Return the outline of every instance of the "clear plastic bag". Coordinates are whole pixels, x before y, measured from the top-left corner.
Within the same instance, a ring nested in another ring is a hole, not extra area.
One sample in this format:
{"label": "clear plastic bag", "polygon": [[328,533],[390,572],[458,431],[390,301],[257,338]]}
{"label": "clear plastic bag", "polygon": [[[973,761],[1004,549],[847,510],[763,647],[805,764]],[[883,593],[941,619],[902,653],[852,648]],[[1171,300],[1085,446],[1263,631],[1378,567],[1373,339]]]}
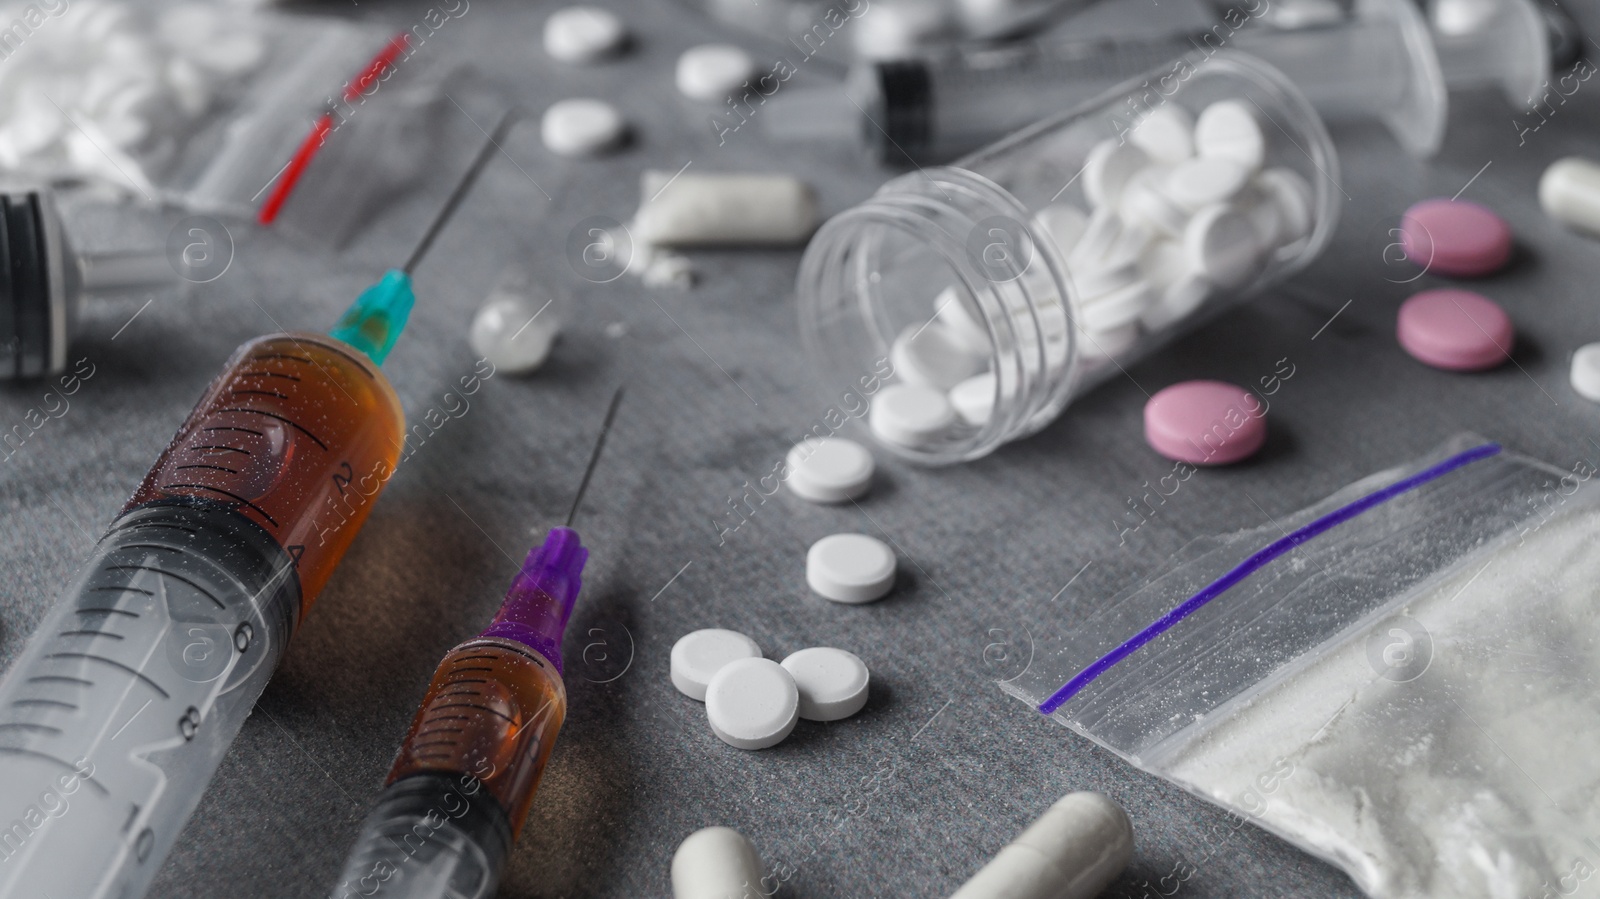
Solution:
{"label": "clear plastic bag", "polygon": [[1307,509],[1254,530],[1198,541],[1181,552],[1164,574],[1123,594],[1088,620],[1058,622],[1055,636],[1034,632],[1035,662],[1003,688],[1139,767],[1173,781],[1341,867],[1375,898],[1521,899],[1574,893],[1600,860],[1600,551],[1600,491],[1585,484],[1597,469],[1583,461],[1567,472],[1462,436],[1414,465],[1369,476]]}

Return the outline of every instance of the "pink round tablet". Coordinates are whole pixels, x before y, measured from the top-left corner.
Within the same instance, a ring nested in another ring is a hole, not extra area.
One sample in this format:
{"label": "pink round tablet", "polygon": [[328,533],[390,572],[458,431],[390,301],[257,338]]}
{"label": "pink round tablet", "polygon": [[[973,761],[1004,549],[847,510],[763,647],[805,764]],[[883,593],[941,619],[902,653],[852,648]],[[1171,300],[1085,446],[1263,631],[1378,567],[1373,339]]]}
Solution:
{"label": "pink round tablet", "polygon": [[1508,360],[1514,341],[1514,328],[1508,315],[1496,303],[1477,293],[1455,289],[1439,289],[1418,293],[1401,305],[1398,316],[1397,337],[1402,347],[1419,361],[1437,368],[1460,371],[1479,371],[1497,366]]}
{"label": "pink round tablet", "polygon": [[1401,246],[1408,259],[1426,269],[1443,275],[1472,277],[1489,274],[1503,267],[1511,257],[1513,245],[1511,229],[1503,219],[1486,207],[1469,201],[1430,199],[1415,204],[1404,214],[1401,225]]}
{"label": "pink round tablet", "polygon": [[1266,440],[1265,404],[1251,392],[1226,382],[1197,380],[1172,385],[1160,391],[1148,401],[1144,411],[1145,434],[1148,445],[1167,458],[1196,465],[1224,465],[1242,460],[1257,452]]}

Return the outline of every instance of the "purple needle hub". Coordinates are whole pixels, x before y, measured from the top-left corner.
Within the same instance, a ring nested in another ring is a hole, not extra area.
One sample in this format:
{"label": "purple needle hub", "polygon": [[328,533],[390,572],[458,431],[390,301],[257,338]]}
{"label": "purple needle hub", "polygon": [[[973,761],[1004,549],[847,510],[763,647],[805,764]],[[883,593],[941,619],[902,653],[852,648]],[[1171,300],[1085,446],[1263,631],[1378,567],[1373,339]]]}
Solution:
{"label": "purple needle hub", "polygon": [[480,636],[507,639],[519,642],[539,653],[552,662],[558,673],[563,673],[560,648],[564,631],[581,588],[581,574],[589,554],[576,531],[565,527],[556,527],[550,531],[543,544],[530,551],[492,623]]}

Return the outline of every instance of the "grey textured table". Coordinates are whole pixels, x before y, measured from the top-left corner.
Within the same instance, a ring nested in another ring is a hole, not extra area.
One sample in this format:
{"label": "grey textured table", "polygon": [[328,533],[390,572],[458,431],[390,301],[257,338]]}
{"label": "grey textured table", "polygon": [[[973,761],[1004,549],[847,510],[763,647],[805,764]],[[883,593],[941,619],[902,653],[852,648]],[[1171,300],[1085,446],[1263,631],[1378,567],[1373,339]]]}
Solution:
{"label": "grey textured table", "polygon": [[[1252,826],[1218,838],[1223,812],[1129,766],[1002,694],[995,681],[1014,673],[986,645],[1025,642],[1026,624],[1060,613],[1050,598],[1090,560],[1070,595],[1107,598],[1196,536],[1260,523],[1470,428],[1562,466],[1594,458],[1599,409],[1573,396],[1564,379],[1569,351],[1599,336],[1600,246],[1546,220],[1533,201],[1536,177],[1553,158],[1594,151],[1600,87],[1587,83],[1520,140],[1512,113],[1496,96],[1458,97],[1446,150],[1429,164],[1404,158],[1381,132],[1340,133],[1347,200],[1335,245],[1294,283],[1220,319],[1080,401],[1053,427],[973,465],[930,472],[880,458],[881,478],[861,509],[812,506],[777,494],[721,547],[712,523],[745,481],[766,473],[824,408],[809,389],[792,307],[797,252],[696,252],[702,282],[692,292],[650,291],[630,278],[596,286],[575,278],[562,255],[567,232],[589,214],[627,218],[641,168],[795,171],[815,184],[829,213],[855,203],[886,176],[846,153],[768,144],[748,130],[719,147],[703,113],[676,97],[667,73],[680,50],[725,31],[663,2],[630,11],[639,40],[618,63],[572,70],[535,50],[546,7],[476,0],[434,46],[471,55],[534,111],[564,95],[612,97],[636,126],[632,146],[602,161],[563,162],[542,151],[535,127],[518,128],[469,201],[417,276],[420,306],[386,368],[414,422],[474,365],[465,327],[503,264],[523,259],[565,304],[570,323],[550,366],[526,380],[498,374],[402,468],[305,625],[166,864],[155,897],[311,897],[328,888],[440,654],[488,620],[526,547],[565,512],[608,394],[623,381],[631,390],[579,524],[594,552],[568,640],[570,713],[500,896],[666,896],[670,854],[687,833],[710,824],[734,825],[789,874],[783,894],[798,897],[945,896],[1061,793],[1102,789],[1129,809],[1139,837],[1134,863],[1108,896],[1172,894],[1177,864],[1195,869],[1177,888],[1186,897],[1356,896],[1345,876]],[[184,293],[108,301],[89,311],[79,349],[97,372],[0,470],[0,534],[8,578],[0,591],[0,661],[7,663],[233,347],[260,332],[327,326],[350,297],[403,252],[444,187],[434,184],[341,254],[309,254],[280,236],[234,227],[238,255],[224,278]],[[1414,286],[1395,284],[1381,258],[1387,229],[1412,200],[1465,191],[1508,217],[1522,247],[1513,267],[1481,285],[1508,308],[1522,333],[1514,364],[1472,377],[1431,371],[1404,356],[1391,336],[1396,305]],[[744,630],[775,657],[808,645],[845,645],[870,662],[875,686],[865,713],[834,725],[804,724],[778,749],[750,754],[722,745],[666,677],[668,648],[681,633],[708,625]],[[1128,498],[1170,467],[1141,442],[1143,393],[1191,376],[1252,382],[1286,357],[1296,372],[1274,399],[1268,447],[1253,463],[1197,476],[1122,548],[1116,534]],[[907,559],[897,593],[865,608],[829,605],[804,589],[802,557],[810,540],[846,528],[887,535]],[[88,244],[134,246],[164,240],[177,215],[82,208],[70,222]],[[0,423],[16,422],[41,400],[40,384],[0,388]],[[327,6],[401,25],[421,19],[427,5]]]}

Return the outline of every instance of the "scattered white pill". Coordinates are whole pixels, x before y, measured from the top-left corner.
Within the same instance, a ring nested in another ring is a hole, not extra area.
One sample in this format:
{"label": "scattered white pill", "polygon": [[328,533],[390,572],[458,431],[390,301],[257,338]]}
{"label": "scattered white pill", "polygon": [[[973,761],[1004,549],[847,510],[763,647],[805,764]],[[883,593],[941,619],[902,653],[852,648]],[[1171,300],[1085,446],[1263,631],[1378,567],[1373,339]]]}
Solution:
{"label": "scattered white pill", "polygon": [[1224,288],[1233,288],[1242,285],[1256,270],[1261,260],[1261,249],[1255,227],[1248,217],[1225,203],[1218,203],[1201,210],[1191,219],[1184,238],[1185,252],[1190,265],[1214,284]]}
{"label": "scattered white pill", "polygon": [[867,702],[870,675],[866,664],[853,653],[836,648],[817,647],[800,650],[786,657],[780,665],[793,676],[799,693],[799,716],[806,720],[822,722],[836,721],[852,716],[861,710]]}
{"label": "scattered white pill", "polygon": [[1209,105],[1200,113],[1195,126],[1195,150],[1200,156],[1230,159],[1244,166],[1251,173],[1261,168],[1265,157],[1266,139],[1260,123],[1251,105],[1244,100],[1224,100]]}
{"label": "scattered white pill", "polygon": [[559,155],[570,157],[582,157],[596,155],[613,147],[621,141],[626,129],[622,116],[613,106],[600,100],[584,98],[557,101],[546,110],[541,120],[541,138],[547,149]]}
{"label": "scattered white pill", "polygon": [[1545,213],[1568,227],[1582,231],[1594,236],[1600,236],[1600,163],[1584,157],[1571,156],[1560,159],[1550,165],[1541,176],[1537,190],[1539,202]]}
{"label": "scattered white pill", "polygon": [[1570,379],[1574,391],[1586,399],[1600,403],[1600,343],[1591,343],[1580,348],[1574,353],[1571,364]]}
{"label": "scattered white pill", "polygon": [[705,697],[707,716],[714,733],[725,742],[739,749],[758,750],[776,745],[791,733],[798,719],[799,695],[793,676],[778,663],[764,658],[750,658],[732,661],[721,668],[708,684]]}
{"label": "scattered white pill", "polygon": [[861,497],[870,486],[875,467],[873,457],[867,449],[854,441],[843,438],[830,437],[826,438],[808,438],[791,448],[786,457],[786,484],[794,494],[809,501],[823,503],[838,503]]}
{"label": "scattered white pill", "polygon": [[691,99],[704,102],[721,103],[756,75],[756,64],[749,54],[739,47],[729,44],[703,44],[687,50],[679,57],[675,72],[675,82],[680,93]]}
{"label": "scattered white pill", "polygon": [[1157,163],[1173,164],[1189,158],[1195,154],[1194,128],[1196,119],[1189,110],[1172,102],[1168,102],[1152,111],[1137,123],[1129,134],[1129,140]]}
{"label": "scattered white pill", "polygon": [[890,359],[896,374],[908,384],[930,387],[944,391],[981,370],[987,359],[968,350],[962,339],[936,320],[926,323],[909,325],[898,335],[891,348]]}
{"label": "scattered white pill", "polygon": [[809,587],[824,598],[842,603],[859,604],[874,601],[886,595],[893,587],[896,571],[896,561],[893,552],[884,542],[865,534],[844,533],[827,536],[813,544],[807,553],[806,574]]}
{"label": "scattered white pill", "polygon": [[1217,156],[1207,156],[1186,161],[1174,167],[1167,175],[1162,185],[1163,193],[1173,202],[1191,212],[1206,206],[1229,199],[1239,192],[1250,180],[1251,170],[1236,160]]}
{"label": "scattered white pill", "polygon": [[792,176],[760,174],[690,174],[648,169],[641,177],[641,206],[635,214],[632,231],[639,241],[656,246],[759,245],[789,245],[804,242],[816,228],[819,216],[815,193],[808,184]]}
{"label": "scattered white pill", "polygon": [[888,443],[912,447],[928,444],[943,435],[957,420],[945,392],[929,387],[907,384],[891,384],[883,389],[873,400],[869,414],[869,424],[872,431],[878,438]]}
{"label": "scattered white pill", "polygon": [[716,674],[729,663],[744,659],[758,659],[762,657],[761,649],[751,637],[730,630],[711,628],[694,631],[680,638],[674,645],[670,653],[670,672],[673,685],[686,696],[699,701],[705,701],[708,686]]}
{"label": "scattered white pill", "polygon": [[1277,206],[1282,217],[1282,232],[1279,237],[1280,245],[1289,245],[1302,239],[1311,232],[1313,223],[1313,189],[1306,179],[1292,169],[1279,167],[1266,170],[1258,176],[1257,182],[1261,189],[1271,197]]}
{"label": "scattered white pill", "polygon": [[546,52],[552,57],[563,62],[581,64],[597,61],[618,51],[627,40],[627,31],[620,19],[610,11],[592,6],[573,6],[556,10],[546,20],[543,33],[543,41]]}
{"label": "scattered white pill", "polygon": [[1049,204],[1035,214],[1035,223],[1053,243],[1063,257],[1069,256],[1086,231],[1088,224],[1088,216],[1079,208],[1069,203],[1059,202]]}
{"label": "scattered white pill", "polygon": [[670,875],[674,899],[742,899],[762,895],[765,867],[753,845],[742,835],[730,827],[706,827],[692,834],[681,843],[673,857]]}
{"label": "scattered white pill", "polygon": [[1131,144],[1120,143],[1114,139],[1106,139],[1090,150],[1080,175],[1086,197],[1093,206],[1099,207],[1116,204],[1128,180],[1150,163],[1150,158],[1142,149]]}
{"label": "scattered white pill", "polygon": [[557,314],[549,308],[550,301],[536,301],[531,297],[497,293],[491,295],[474,317],[469,333],[469,342],[474,352],[494,365],[496,370],[516,374],[530,373],[541,367],[548,357],[560,329]]}
{"label": "scattered white pill", "polygon": [[986,372],[963,381],[950,390],[949,395],[950,402],[962,420],[975,427],[982,427],[992,417],[996,390],[996,378],[992,372]]}
{"label": "scattered white pill", "polygon": [[1131,823],[1122,808],[1101,793],[1075,792],[1060,799],[955,893],[950,899],[1093,899],[1115,881],[1131,859],[1134,839]]}
{"label": "scattered white pill", "polygon": [[949,287],[939,293],[934,301],[934,311],[938,323],[944,326],[948,335],[953,338],[970,353],[984,357],[990,356],[992,346],[988,330],[977,310],[971,308],[964,292],[955,287]]}

